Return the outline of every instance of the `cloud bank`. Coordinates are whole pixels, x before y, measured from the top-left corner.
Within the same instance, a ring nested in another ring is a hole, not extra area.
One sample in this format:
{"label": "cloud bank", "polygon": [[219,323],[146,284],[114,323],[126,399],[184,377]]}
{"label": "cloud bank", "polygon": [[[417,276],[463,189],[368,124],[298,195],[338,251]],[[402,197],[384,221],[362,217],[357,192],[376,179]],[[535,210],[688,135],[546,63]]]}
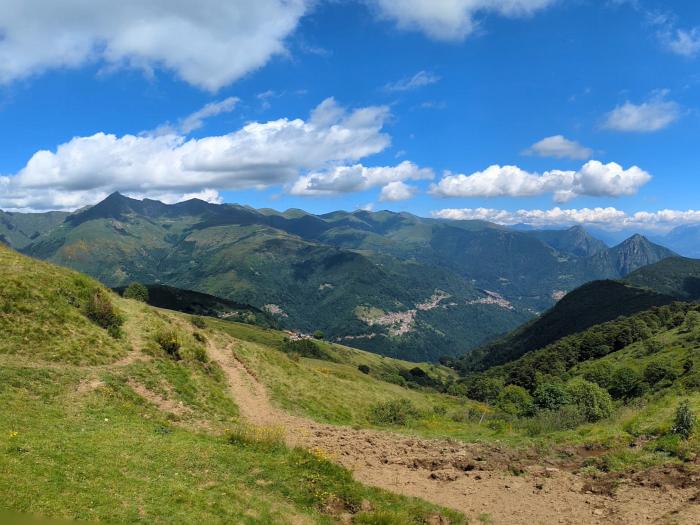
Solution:
{"label": "cloud bank", "polygon": [[512,211],[487,208],[449,208],[436,211],[431,214],[435,217],[447,219],[470,220],[482,220],[505,225],[526,224],[538,227],[572,225],[578,224],[594,226],[612,230],[618,230],[632,228],[666,231],[683,224],[700,223],[700,210],[673,210],[667,209],[650,212],[644,211],[629,213],[617,209],[613,207],[598,208],[564,209],[556,207],[548,210],[537,209]]}
{"label": "cloud bank", "polygon": [[[261,188],[277,185],[289,185],[314,191],[342,191],[354,185],[382,186],[392,181],[427,177],[428,173],[406,162],[394,168],[366,168],[362,167],[338,168],[386,149],[391,139],[382,129],[389,116],[388,108],[376,105],[348,111],[331,98],[318,105],[307,120],[285,118],[262,123],[253,122],[230,134],[193,139],[174,133],[137,136],[99,133],[86,137],[77,137],[57,147],[55,151],[37,151],[16,175],[0,177],[0,207],[8,209],[70,209],[94,202],[100,197],[117,190],[134,195],[170,200],[202,192],[211,200],[218,199],[217,191],[245,188]],[[302,179],[304,184],[294,180],[309,173],[315,174]]]}
{"label": "cloud bank", "polygon": [[565,202],[579,196],[608,196],[617,197],[625,195],[633,195],[652,178],[650,174],[636,166],[625,169],[620,165],[613,162],[605,164],[592,159],[576,171],[551,170],[540,174],[528,172],[516,166],[506,166],[494,165],[470,175],[447,173],[438,183],[431,186],[430,193],[442,197],[529,197],[552,193],[556,202]]}
{"label": "cloud bank", "polygon": [[285,53],[285,40],[294,30],[308,8],[309,0],[200,0],[196,2],[153,0],[146,2],[138,0],[63,0],[56,2],[41,0],[3,2],[0,18],[0,83],[6,83],[57,68],[76,68],[90,63],[105,64],[111,67],[133,67],[149,72],[157,68],[166,68],[190,84],[213,91],[266,64],[272,56]]}

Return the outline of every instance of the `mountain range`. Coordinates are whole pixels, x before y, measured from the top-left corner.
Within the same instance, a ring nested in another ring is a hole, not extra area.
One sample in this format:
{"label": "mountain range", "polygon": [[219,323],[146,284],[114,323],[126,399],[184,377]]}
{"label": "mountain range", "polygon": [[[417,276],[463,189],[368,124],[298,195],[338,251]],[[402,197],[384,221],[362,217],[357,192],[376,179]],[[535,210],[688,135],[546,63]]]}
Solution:
{"label": "mountain range", "polygon": [[171,205],[152,200],[135,200],[116,193],[96,205],[70,213],[53,212],[42,214],[1,213],[0,240],[21,252],[82,271],[115,288],[136,281],[148,284],[161,284],[209,294],[267,311],[280,326],[305,332],[321,330],[327,338],[387,355],[414,360],[435,360],[444,355],[458,356],[513,328],[555,304],[557,300],[584,283],[598,279],[618,279],[639,268],[676,254],[636,234],[611,249],[578,226],[567,230],[521,231],[486,222],[421,218],[407,213],[355,211],[315,215],[296,209],[280,212],[230,204],[217,205],[195,199]]}

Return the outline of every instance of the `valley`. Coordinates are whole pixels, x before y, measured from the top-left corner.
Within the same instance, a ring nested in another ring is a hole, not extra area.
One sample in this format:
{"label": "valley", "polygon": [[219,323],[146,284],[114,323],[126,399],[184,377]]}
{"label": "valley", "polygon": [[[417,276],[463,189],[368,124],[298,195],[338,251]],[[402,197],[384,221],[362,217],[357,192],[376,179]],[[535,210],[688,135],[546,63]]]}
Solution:
{"label": "valley", "polygon": [[[700,325],[689,320],[698,307],[687,303],[670,304],[631,316],[629,323],[645,323],[653,333],[574,366],[557,378],[537,362],[541,350],[480,375],[461,375],[441,365],[410,363],[322,341],[292,339],[275,329],[159,309],[115,296],[87,277],[0,248],[6,278],[0,286],[0,328],[5,336],[0,346],[1,400],[8,409],[0,427],[7,449],[0,455],[1,491],[17,494],[10,510],[77,519],[140,521],[155,516],[173,523],[188,523],[195,515],[215,524],[236,515],[252,523],[466,523],[586,523],[691,522],[698,514],[697,497],[700,492],[697,436],[687,441],[671,438],[670,426],[680,399],[688,399],[693,411],[700,409],[694,347]],[[607,416],[579,419],[586,404],[541,405],[539,387],[559,384],[565,393],[581,376],[600,383],[598,362],[613,375],[620,366],[640,370],[635,388],[620,396]],[[523,358],[534,365],[538,377],[524,406],[502,381]],[[651,390],[642,389],[650,364],[670,363]],[[116,314],[91,318],[94,297],[106,297]],[[487,379],[495,385],[492,396],[480,397],[474,385]],[[591,327],[614,334],[627,320]],[[117,331],[99,325],[104,320],[119,319]]]}
{"label": "valley", "polygon": [[270,312],[278,326],[307,333],[320,330],[330,339],[389,356],[418,361],[436,361],[442,356],[459,356],[512,329],[545,310],[571,290],[591,280],[623,277],[626,273],[676,254],[637,235],[610,249],[578,227],[562,230],[520,232],[482,221],[453,221],[421,218],[407,213],[377,212],[335,212],[318,216],[294,209],[283,213],[234,205],[217,205],[195,200],[169,205],[148,199],[140,201],[115,193],[100,203],[71,214],[7,214],[3,216],[8,244],[26,254],[80,270],[115,288],[135,281],[204,293]]}

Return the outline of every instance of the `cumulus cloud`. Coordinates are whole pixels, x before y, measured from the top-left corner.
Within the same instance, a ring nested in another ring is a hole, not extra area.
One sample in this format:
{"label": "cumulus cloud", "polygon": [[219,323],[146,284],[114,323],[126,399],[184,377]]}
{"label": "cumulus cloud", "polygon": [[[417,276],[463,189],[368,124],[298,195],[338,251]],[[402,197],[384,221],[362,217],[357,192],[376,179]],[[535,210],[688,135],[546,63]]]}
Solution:
{"label": "cumulus cloud", "polygon": [[216,90],[265,64],[273,55],[285,53],[285,39],[293,32],[308,6],[308,0],[239,0],[235,1],[203,0],[191,2],[124,0],[63,0],[59,3],[42,0],[23,0],[18,2],[4,2],[0,14],[0,83],[5,83],[56,68],[72,68],[92,63],[140,68],[146,71],[162,68],[172,71],[186,82],[208,90]]}
{"label": "cumulus cloud", "polygon": [[484,170],[468,175],[447,173],[438,183],[431,186],[431,194],[443,197],[527,197],[552,193],[556,202],[564,202],[579,196],[612,196],[633,195],[652,178],[648,173],[636,166],[626,169],[614,162],[606,164],[593,160],[583,165],[578,171],[551,170],[540,174],[527,172],[516,166],[505,166],[493,165]]}
{"label": "cumulus cloud", "polygon": [[384,90],[392,92],[408,91],[440,82],[440,77],[432,73],[422,70],[411,77],[402,79],[396,82],[385,85]]}
{"label": "cumulus cloud", "polygon": [[523,153],[530,155],[535,155],[543,157],[566,158],[577,160],[589,159],[593,152],[590,148],[585,147],[575,141],[570,140],[561,135],[554,135],[543,139],[534,144]]}
{"label": "cumulus cloud", "polygon": [[478,26],[477,16],[481,15],[496,14],[509,17],[527,16],[556,2],[556,0],[451,0],[447,1],[425,0],[403,0],[399,2],[395,0],[365,0],[371,5],[375,7],[380,16],[393,21],[402,29],[415,30],[421,31],[430,37],[439,40],[461,40],[473,32]]}
{"label": "cumulus cloud", "polygon": [[635,104],[629,101],[616,107],[604,117],[603,127],[608,129],[626,132],[651,132],[660,130],[670,125],[680,117],[680,107],[678,103],[666,99],[668,91],[659,91],[648,100],[640,104]]}
{"label": "cumulus cloud", "polygon": [[573,225],[578,224],[618,230],[622,229],[635,228],[666,231],[683,224],[700,223],[700,210],[675,210],[667,209],[655,211],[642,211],[631,213],[624,212],[613,207],[598,208],[564,209],[557,207],[547,210],[536,209],[511,211],[487,208],[460,208],[444,209],[433,212],[433,216],[439,218],[461,220],[483,220],[505,225],[526,224],[538,227]]}
{"label": "cumulus cloud", "polygon": [[381,200],[401,200],[411,198],[415,189],[401,182],[408,180],[426,180],[435,177],[431,169],[421,168],[409,161],[405,161],[395,166],[377,167],[367,167],[360,164],[349,166],[336,166],[324,171],[314,172],[299,178],[290,188],[289,192],[296,195],[315,196],[323,196],[362,191],[377,187],[382,187]]}
{"label": "cumulus cloud", "polygon": [[408,185],[402,181],[392,181],[382,188],[379,198],[380,201],[398,201],[411,199],[417,190],[415,186]]}
{"label": "cumulus cloud", "polygon": [[[220,190],[264,187],[290,184],[301,175],[311,172],[330,173],[338,166],[380,152],[390,144],[390,137],[381,131],[389,115],[388,108],[372,106],[349,111],[337,104],[334,99],[327,99],[314,109],[307,120],[285,118],[262,123],[254,122],[226,135],[189,139],[179,134],[133,136],[98,133],[88,137],[77,137],[57,147],[55,151],[44,150],[35,153],[21,170],[13,176],[0,177],[0,207],[16,209],[70,209],[94,202],[100,197],[117,190],[130,194],[155,198],[205,192],[215,200],[211,187]],[[400,165],[393,176],[390,168],[370,169],[368,178],[381,184],[426,173],[416,168]]]}

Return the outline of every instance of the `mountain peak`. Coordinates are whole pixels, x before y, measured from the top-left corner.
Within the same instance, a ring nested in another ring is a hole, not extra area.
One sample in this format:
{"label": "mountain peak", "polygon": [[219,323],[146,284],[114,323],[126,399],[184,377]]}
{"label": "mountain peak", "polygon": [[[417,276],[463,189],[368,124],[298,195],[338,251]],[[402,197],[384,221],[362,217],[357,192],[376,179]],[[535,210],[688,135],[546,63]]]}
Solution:
{"label": "mountain peak", "polygon": [[641,234],[635,234],[611,249],[611,254],[616,265],[621,275],[625,275],[641,267],[658,262],[666,258],[676,256],[674,252],[662,246],[653,243]]}

